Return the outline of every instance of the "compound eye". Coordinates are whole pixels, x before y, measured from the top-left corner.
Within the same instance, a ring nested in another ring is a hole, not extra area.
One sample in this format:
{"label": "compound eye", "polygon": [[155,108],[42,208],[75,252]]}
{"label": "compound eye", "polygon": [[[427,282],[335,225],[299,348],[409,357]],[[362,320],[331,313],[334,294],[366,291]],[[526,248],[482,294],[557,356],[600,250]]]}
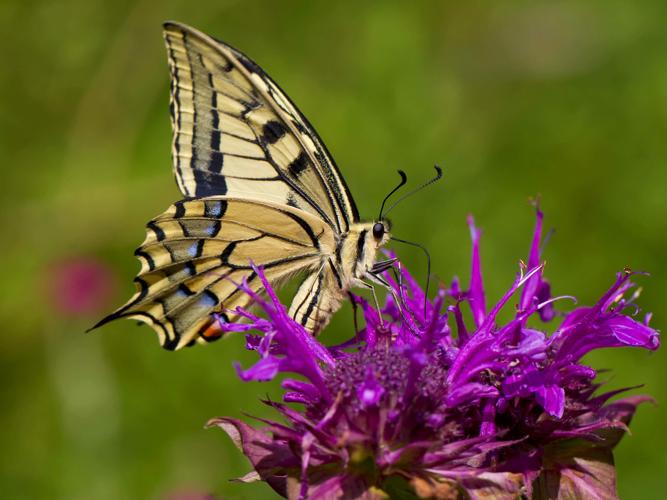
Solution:
{"label": "compound eye", "polygon": [[379,240],[384,236],[385,232],[385,228],[383,224],[379,222],[375,223],[372,230],[374,238],[378,240]]}

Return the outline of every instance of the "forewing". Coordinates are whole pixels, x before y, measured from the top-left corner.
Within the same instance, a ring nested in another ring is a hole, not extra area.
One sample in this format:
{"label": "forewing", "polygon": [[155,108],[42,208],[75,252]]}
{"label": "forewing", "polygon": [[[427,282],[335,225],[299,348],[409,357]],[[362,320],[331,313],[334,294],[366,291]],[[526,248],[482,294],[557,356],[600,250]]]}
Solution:
{"label": "forewing", "polygon": [[179,201],[147,225],[147,237],[135,253],[143,265],[136,279],[137,293],[127,304],[101,321],[96,327],[116,318],[134,318],[149,324],[157,331],[162,347],[173,350],[197,342],[208,342],[222,336],[214,313],[218,313],[224,321],[234,321],[237,315],[231,310],[248,305],[249,297],[236,286],[245,279],[252,290],[261,291],[261,284],[250,264],[262,266],[269,281],[275,284],[295,274],[319,266],[322,252],[330,253],[335,243],[332,229],[320,219],[301,210],[247,200],[215,198]]}
{"label": "forewing", "polygon": [[322,218],[339,233],[346,232],[350,224],[358,219],[356,207],[338,170],[313,128],[281,90],[255,63],[235,49],[185,25],[166,22],[164,31],[171,72],[171,112],[174,135],[173,147],[174,169],[179,187],[186,197],[225,195],[232,197],[264,200],[296,207]]}

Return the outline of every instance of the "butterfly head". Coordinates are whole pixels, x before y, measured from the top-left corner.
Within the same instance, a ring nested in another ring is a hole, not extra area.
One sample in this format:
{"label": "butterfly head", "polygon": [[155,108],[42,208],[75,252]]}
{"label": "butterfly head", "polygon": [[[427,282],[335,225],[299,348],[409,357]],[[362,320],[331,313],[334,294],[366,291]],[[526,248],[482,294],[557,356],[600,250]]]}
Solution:
{"label": "butterfly head", "polygon": [[390,238],[390,234],[391,224],[388,219],[384,219],[373,223],[372,229],[371,231],[372,237],[377,248],[384,246],[388,242]]}

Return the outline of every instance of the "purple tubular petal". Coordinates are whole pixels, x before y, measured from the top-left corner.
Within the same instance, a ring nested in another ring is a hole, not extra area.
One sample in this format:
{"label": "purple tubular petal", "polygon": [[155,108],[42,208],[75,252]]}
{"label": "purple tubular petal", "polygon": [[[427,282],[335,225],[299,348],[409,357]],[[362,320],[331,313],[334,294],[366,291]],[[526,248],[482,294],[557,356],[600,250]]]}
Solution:
{"label": "purple tubular petal", "polygon": [[313,403],[313,400],[307,397],[300,393],[296,392],[285,392],[283,396],[283,401],[286,403],[298,403],[306,405]]}
{"label": "purple tubular petal", "polygon": [[282,381],[281,386],[283,389],[295,392],[300,394],[309,401],[317,401],[320,396],[320,392],[313,384],[298,380],[290,379],[286,379]]}
{"label": "purple tubular petal", "polygon": [[379,403],[384,391],[383,387],[377,381],[371,367],[367,367],[366,372],[366,376],[364,382],[357,390],[357,396],[364,407],[370,407],[377,406]]}
{"label": "purple tubular petal", "polygon": [[496,413],[495,400],[491,399],[485,402],[483,408],[482,416],[482,420],[480,428],[480,436],[492,436],[496,434],[496,428],[495,421]]}
{"label": "purple tubular petal", "polygon": [[480,367],[485,366],[490,361],[497,358],[497,353],[493,348],[495,337],[477,332],[459,352],[453,364],[450,368],[447,379],[450,386],[454,387],[472,378],[478,374],[481,369]]}
{"label": "purple tubular petal", "polygon": [[545,360],[547,355],[546,351],[548,347],[546,334],[540,331],[526,328],[526,329],[521,330],[521,338],[517,346],[513,348],[508,346],[506,353],[509,356],[515,356],[525,358],[534,361],[541,361]]}
{"label": "purple tubular petal", "polygon": [[450,289],[445,292],[456,300],[456,304],[448,308],[448,311],[453,312],[457,333],[457,345],[460,347],[464,346],[469,340],[469,334],[464,321],[461,309],[460,304],[463,299],[458,279],[456,277],[452,282]]}
{"label": "purple tubular petal", "polygon": [[615,311],[607,311],[614,299],[619,297],[619,291],[629,277],[628,273],[621,275],[619,272],[619,278],[597,305],[591,308],[579,308],[568,315],[559,329],[550,339],[550,346],[557,351],[557,359],[561,364],[576,362],[591,350],[608,347],[639,347],[655,351],[660,345],[659,333],[647,325]]}
{"label": "purple tubular petal", "polygon": [[472,259],[471,280],[468,294],[470,306],[472,311],[475,324],[478,328],[483,324],[486,314],[485,296],[481,269],[480,254],[480,245],[481,231],[475,227],[473,218],[470,214],[467,219],[470,230],[473,247],[472,252]]}
{"label": "purple tubular petal", "polygon": [[641,347],[654,351],[660,347],[660,340],[658,332],[644,324],[638,322],[629,317],[620,315],[614,315],[605,322],[605,326],[609,328],[612,334],[621,345]]}
{"label": "purple tubular petal", "polygon": [[273,379],[279,372],[280,360],[274,357],[270,356],[260,360],[247,370],[243,370],[239,363],[233,363],[239,377],[245,382],[252,381],[268,381]]}
{"label": "purple tubular petal", "polygon": [[255,301],[259,303],[271,317],[275,326],[280,326],[285,329],[285,333],[289,332],[294,339],[300,344],[299,346],[311,359],[320,361],[326,364],[332,365],[336,362],[325,347],[314,339],[315,338],[302,328],[296,328],[297,324],[288,315],[286,310],[279,300],[273,289],[267,279],[262,268],[253,266],[253,269],[257,274],[273,305],[272,308],[257,295],[248,290]]}
{"label": "purple tubular petal", "polygon": [[[591,381],[597,376],[597,372],[593,368],[582,365],[571,365],[564,366],[558,370],[557,375],[559,385],[565,386],[571,382],[582,381]],[[558,365],[553,366],[551,371],[555,373],[554,370]]]}
{"label": "purple tubular petal", "polygon": [[544,322],[550,322],[556,315],[556,314],[551,297],[551,288],[549,283],[545,280],[541,280],[538,286],[536,293],[537,300],[539,304],[545,304],[538,309],[540,319]]}
{"label": "purple tubular petal", "polygon": [[356,302],[361,308],[366,326],[364,329],[360,340],[364,340],[369,347],[375,347],[377,340],[377,333],[380,327],[380,318],[378,314],[377,309],[364,299],[362,297],[354,296]]}
{"label": "purple tubular petal", "polygon": [[[540,264],[540,245],[542,229],[543,213],[537,207],[536,214],[536,222],[527,264],[527,269],[532,269],[537,268]],[[520,304],[520,310],[528,309],[536,298],[538,298],[538,291],[542,286],[541,271],[533,275],[531,279],[526,282],[521,295]],[[546,298],[538,301],[543,302]]]}
{"label": "purple tubular petal", "polygon": [[477,383],[468,383],[456,388],[450,392],[446,400],[447,406],[451,408],[475,403],[485,398],[496,398],[499,394],[496,388],[485,384]]}
{"label": "purple tubular petal", "polygon": [[537,401],[547,413],[557,418],[562,418],[565,406],[565,393],[563,389],[556,385],[544,385],[537,388],[536,393],[536,397]]}

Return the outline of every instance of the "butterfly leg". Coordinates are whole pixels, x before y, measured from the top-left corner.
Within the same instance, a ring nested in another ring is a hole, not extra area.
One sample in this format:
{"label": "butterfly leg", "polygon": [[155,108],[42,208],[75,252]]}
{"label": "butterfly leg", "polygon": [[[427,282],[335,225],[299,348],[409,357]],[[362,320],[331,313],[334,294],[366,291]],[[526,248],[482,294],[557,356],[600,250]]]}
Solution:
{"label": "butterfly leg", "polygon": [[[399,290],[400,296],[398,295],[396,291],[383,276],[373,273],[371,269],[368,275],[370,279],[386,288],[391,294],[402,318],[407,326],[416,334],[418,334],[413,327],[414,317],[409,322],[405,313],[405,309],[404,291],[402,279],[402,275],[400,272],[400,262],[398,264],[399,268],[398,272],[395,267],[389,265],[394,271]],[[397,259],[393,259],[392,264],[397,261]]]}
{"label": "butterfly leg", "polygon": [[403,285],[403,276],[401,270],[401,263],[399,262],[396,267],[392,267],[393,274],[398,286],[399,296],[402,304],[405,308],[406,301],[405,300],[405,289]]}
{"label": "butterfly leg", "polygon": [[348,292],[348,296],[353,308],[353,321],[354,325],[355,337],[359,334],[358,321],[358,317],[357,319],[358,313],[358,305],[355,299],[353,294],[350,292]]}
{"label": "butterfly leg", "polygon": [[404,306],[406,305],[405,296],[405,289],[403,285],[403,276],[401,270],[401,264],[400,261],[397,265],[398,269],[396,267],[392,267],[395,279],[398,285],[399,295],[402,306],[401,311],[403,318],[405,319],[404,311],[408,310],[409,313],[413,322],[415,321],[414,315],[410,309]]}
{"label": "butterfly leg", "polygon": [[391,258],[385,260],[376,262],[368,272],[370,274],[376,276],[393,267],[394,263],[398,262],[398,258]]}
{"label": "butterfly leg", "polygon": [[[371,283],[366,282],[362,280],[358,281],[359,286],[363,287],[371,291],[374,301],[375,306],[377,311],[381,327],[384,327],[384,323],[378,298],[376,293],[375,286]],[[369,278],[373,281],[377,280],[377,276],[372,276],[374,275],[369,274]]]}
{"label": "butterfly leg", "polygon": [[[404,303],[399,297],[394,289],[387,280],[383,277],[381,273],[392,267],[397,260],[396,258],[383,261],[377,263],[369,270],[367,275],[370,280],[388,290],[392,296],[401,316],[405,319],[405,314],[402,306]],[[381,323],[382,325],[382,318],[377,298],[375,296],[375,291],[373,285],[366,283],[365,286],[372,288],[376,303],[377,308]]]}

